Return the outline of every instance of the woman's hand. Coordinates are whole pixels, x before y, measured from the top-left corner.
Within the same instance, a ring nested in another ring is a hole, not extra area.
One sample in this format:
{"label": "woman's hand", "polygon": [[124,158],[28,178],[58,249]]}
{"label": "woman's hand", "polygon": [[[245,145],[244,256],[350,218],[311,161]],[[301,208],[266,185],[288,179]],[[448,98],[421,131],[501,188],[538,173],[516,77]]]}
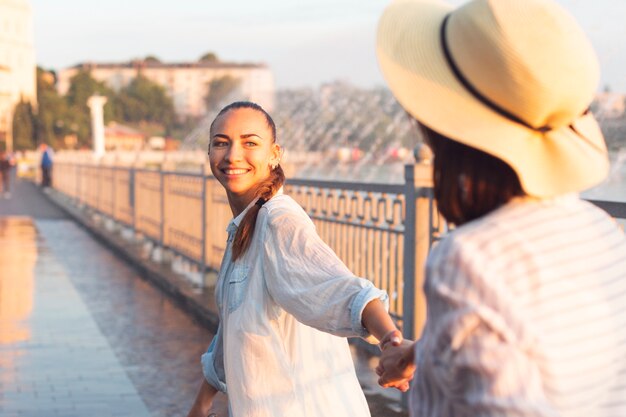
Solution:
{"label": "woman's hand", "polygon": [[376,372],[379,377],[378,383],[383,387],[388,388],[395,388],[405,393],[409,388],[409,384],[413,377],[415,371],[414,342],[407,340],[403,340],[399,346],[394,344],[388,344],[384,347]]}

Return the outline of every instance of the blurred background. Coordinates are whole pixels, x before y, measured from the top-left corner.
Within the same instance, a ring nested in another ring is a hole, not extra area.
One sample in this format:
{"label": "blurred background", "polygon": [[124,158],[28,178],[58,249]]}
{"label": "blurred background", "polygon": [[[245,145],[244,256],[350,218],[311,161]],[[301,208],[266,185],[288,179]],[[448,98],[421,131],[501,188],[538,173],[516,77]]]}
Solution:
{"label": "blurred background", "polygon": [[[385,86],[375,58],[376,23],[388,0],[234,0],[228,1],[166,0],[0,0],[0,201],[0,416],[84,416],[183,416],[194,397],[200,377],[198,358],[210,341],[216,318],[213,290],[226,239],[225,228],[232,215],[222,189],[206,167],[209,125],[221,107],[234,100],[253,100],[272,113],[278,128],[278,141],[286,151],[282,163],[290,179],[285,188],[313,218],[320,233],[352,271],[389,292],[392,314],[407,336],[417,335],[426,313],[421,292],[425,259],[430,246],[447,230],[432,201],[429,156],[410,120]],[[626,7],[623,0],[556,0],[578,18],[598,53],[603,73],[591,108],[602,125],[613,162],[608,180],[583,195],[590,199],[626,202]],[[372,368],[378,363],[370,350],[353,347],[355,365],[373,416],[407,417],[399,393],[379,390]],[[624,225],[626,203],[596,202]],[[101,246],[71,219],[78,221],[107,245]],[[161,290],[142,280],[125,261],[136,267]]]}
{"label": "blurred background", "polygon": [[[404,113],[385,86],[375,58],[375,25],[388,0],[303,0],[288,3],[280,0],[215,2],[147,0],[98,2],[73,0],[0,0],[0,146],[15,151],[35,149],[43,142],[58,150],[92,149],[92,130],[87,99],[96,93],[108,97],[104,109],[106,152],[206,150],[208,127],[217,110],[230,101],[244,99],[255,101],[267,108],[275,118],[292,177],[345,180],[348,173],[354,181],[401,182],[404,163],[413,161],[413,149],[420,141]],[[625,200],[626,94],[626,25],[626,2],[615,0],[557,0],[577,18],[596,48],[602,67],[602,77],[592,109],[602,123],[613,160],[613,170],[605,185],[589,193],[594,198]],[[192,164],[179,163],[177,169],[195,169]],[[450,4],[461,5],[463,0],[451,0]]]}

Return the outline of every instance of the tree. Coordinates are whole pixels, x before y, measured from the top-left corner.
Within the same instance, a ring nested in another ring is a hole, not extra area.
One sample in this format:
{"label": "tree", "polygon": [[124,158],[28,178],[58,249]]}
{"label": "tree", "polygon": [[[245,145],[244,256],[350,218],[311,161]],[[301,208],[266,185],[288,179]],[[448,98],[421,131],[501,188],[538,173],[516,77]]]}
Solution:
{"label": "tree", "polygon": [[219,62],[219,59],[215,53],[211,52],[208,52],[206,53],[200,57],[199,62],[214,63]]}
{"label": "tree", "polygon": [[15,150],[22,150],[35,149],[36,145],[35,140],[35,123],[32,105],[27,101],[21,100],[16,105],[14,109],[12,125],[13,131],[13,146]]}
{"label": "tree", "polygon": [[207,110],[217,110],[220,105],[223,102],[237,90],[241,82],[242,81],[238,78],[226,75],[222,77],[211,80],[208,84],[208,90],[204,99]]}
{"label": "tree", "polygon": [[50,145],[54,148],[59,148],[65,135],[71,133],[71,126],[66,126],[64,121],[66,117],[68,110],[67,104],[63,97],[59,95],[54,85],[54,74],[37,67],[37,86],[38,108],[35,117],[35,124],[36,140],[37,144],[42,143],[46,143]]}
{"label": "tree", "polygon": [[117,102],[114,92],[103,83],[96,80],[92,77],[88,71],[80,70],[77,74],[72,77],[70,81],[70,86],[67,95],[65,96],[68,108],[65,118],[55,125],[58,129],[63,130],[68,127],[73,133],[77,134],[79,145],[88,146],[91,142],[91,122],[90,110],[87,105],[88,98],[96,94],[107,96],[108,100],[104,108],[104,117],[105,123],[115,118],[119,115],[119,111],[116,107]]}
{"label": "tree", "polygon": [[88,98],[97,93],[98,94],[107,96],[112,96],[112,90],[103,83],[96,80],[92,77],[88,71],[82,69],[70,79],[70,86],[66,95],[66,99],[69,106],[86,106]]}
{"label": "tree", "polygon": [[149,63],[160,63],[162,62],[159,58],[154,55],[149,55],[144,58],[144,62]]}
{"label": "tree", "polygon": [[168,128],[174,122],[176,118],[172,99],[168,96],[164,88],[139,74],[128,86],[121,90],[117,98],[117,105],[124,121],[129,122],[137,122],[146,121],[160,124]]}

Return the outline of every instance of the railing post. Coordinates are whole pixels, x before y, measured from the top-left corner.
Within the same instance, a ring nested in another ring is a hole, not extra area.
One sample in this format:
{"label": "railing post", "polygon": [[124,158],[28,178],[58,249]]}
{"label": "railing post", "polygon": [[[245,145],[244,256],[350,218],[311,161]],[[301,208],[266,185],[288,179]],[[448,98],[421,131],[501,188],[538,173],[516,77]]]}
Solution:
{"label": "railing post", "polygon": [[80,204],[80,192],[81,172],[80,165],[78,162],[75,166],[76,190],[75,197],[75,201],[78,207]]}
{"label": "railing post", "polygon": [[97,188],[96,197],[94,200],[95,207],[97,213],[104,214],[102,209],[103,179],[103,174],[101,166],[99,160],[96,165],[92,165],[92,169],[96,171],[95,177],[97,180]]}
{"label": "railing post", "polygon": [[201,274],[201,284],[203,288],[206,286],[206,272],[207,268],[206,249],[207,237],[206,228],[207,224],[206,219],[207,196],[206,194],[207,188],[206,186],[207,178],[205,166],[202,166],[202,210],[201,208],[202,215],[202,255],[201,257],[202,261],[200,270]]}
{"label": "railing post", "polygon": [[430,249],[432,229],[431,191],[432,187],[432,168],[429,161],[421,160],[415,166],[415,185],[421,190],[416,197],[416,218],[415,222],[416,226],[415,247],[415,281],[416,291],[414,295],[415,307],[414,337],[419,339],[426,320],[426,300],[423,292],[423,288],[426,272],[426,260]]}
{"label": "railing post", "polygon": [[405,166],[405,181],[407,189],[406,200],[405,243],[405,287],[403,316],[406,317],[405,322],[404,337],[412,339],[419,338],[426,320],[426,302],[422,289],[424,284],[426,259],[430,248],[432,229],[431,190],[433,185],[432,178],[432,168],[431,164],[432,154],[428,148],[424,145],[416,150],[416,164]]}
{"label": "railing post", "polygon": [[[403,311],[403,338],[414,340],[420,337],[426,318],[426,301],[422,290],[425,277],[425,264],[430,247],[432,230],[431,223],[432,211],[431,200],[432,178],[431,155],[422,148],[415,148],[416,164],[405,165],[405,221],[404,244],[404,288]],[[404,408],[408,408],[408,394],[404,393],[402,397],[402,404]]]}
{"label": "railing post", "polygon": [[133,235],[137,234],[136,233],[136,219],[135,196],[135,167],[131,167],[129,170],[129,206],[132,212],[132,223]]}
{"label": "railing post", "polygon": [[165,211],[164,213],[165,205],[165,194],[164,179],[165,175],[163,169],[160,172],[160,213],[161,217],[160,226],[160,245],[163,249],[164,245],[164,241],[165,221]]}
{"label": "railing post", "polygon": [[403,337],[407,339],[413,340],[415,336],[414,330],[415,326],[415,281],[416,261],[415,257],[416,233],[416,190],[414,177],[415,173],[415,164],[405,165],[405,190],[404,194],[405,200],[404,248],[403,261],[404,280],[403,295]]}
{"label": "railing post", "polygon": [[111,218],[115,221],[117,221],[116,216],[116,175],[117,171],[116,167],[111,166],[110,170],[111,186]]}

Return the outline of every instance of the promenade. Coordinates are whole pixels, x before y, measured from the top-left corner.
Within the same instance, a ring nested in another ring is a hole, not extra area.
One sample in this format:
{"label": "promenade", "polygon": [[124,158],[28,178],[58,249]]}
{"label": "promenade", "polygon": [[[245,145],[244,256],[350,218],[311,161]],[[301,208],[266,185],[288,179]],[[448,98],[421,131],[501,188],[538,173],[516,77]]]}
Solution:
{"label": "promenade", "polygon": [[[184,416],[195,395],[201,376],[199,357],[213,338],[207,326],[179,307],[186,296],[184,292],[177,299],[165,293],[139,273],[140,265],[132,265],[100,242],[50,201],[38,187],[27,181],[16,181],[10,200],[0,200],[0,375],[0,417],[25,416]],[[372,368],[376,361],[370,356],[353,348],[357,369],[373,415],[381,417],[406,416],[398,408],[398,395],[383,392],[376,386]],[[214,408],[224,416],[225,397],[220,396]]]}

